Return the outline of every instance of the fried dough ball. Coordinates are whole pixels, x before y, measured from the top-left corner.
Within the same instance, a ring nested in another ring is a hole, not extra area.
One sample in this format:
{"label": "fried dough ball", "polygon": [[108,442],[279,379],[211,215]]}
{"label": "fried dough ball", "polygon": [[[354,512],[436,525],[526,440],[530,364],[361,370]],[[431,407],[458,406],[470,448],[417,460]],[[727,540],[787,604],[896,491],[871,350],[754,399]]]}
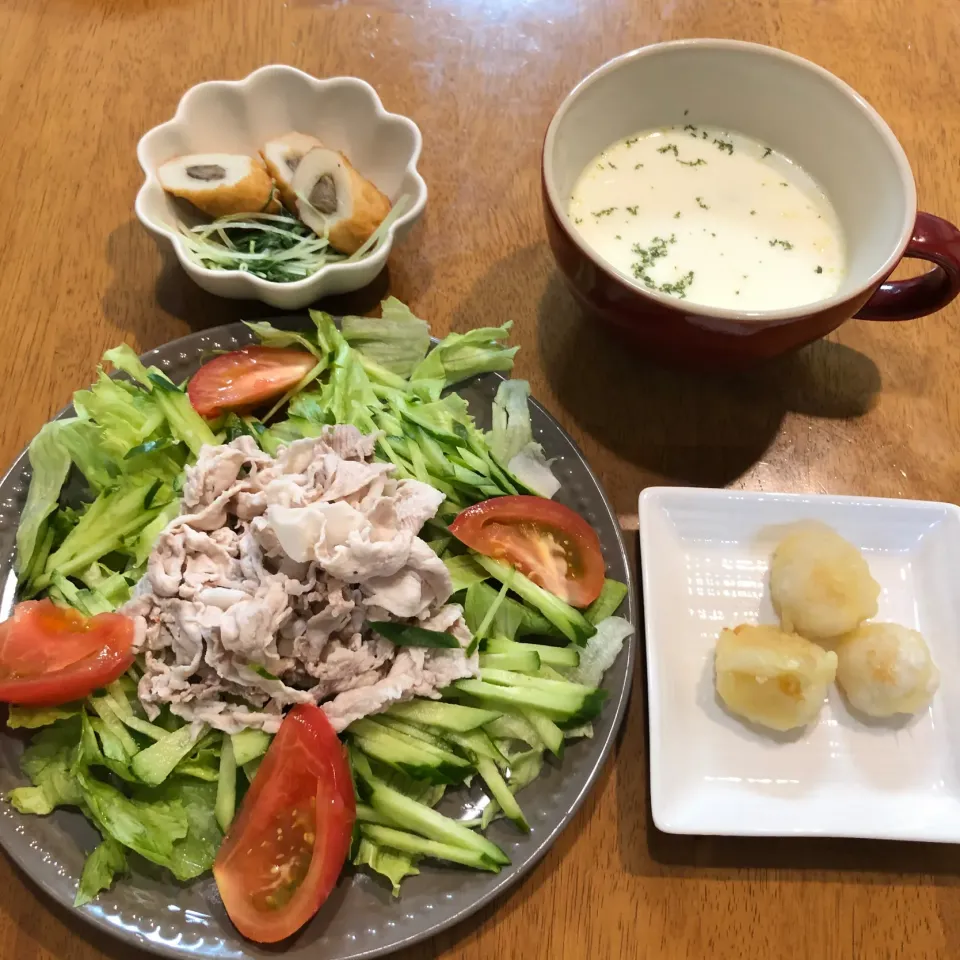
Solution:
{"label": "fried dough ball", "polygon": [[797,632],[812,641],[826,641],[856,629],[862,622],[876,615],[880,587],[871,575],[867,564],[859,550],[826,525],[810,524],[788,535],[776,546],[769,569],[771,598],[785,632]]}
{"label": "fried dough ball", "polygon": [[927,644],[919,632],[891,623],[866,623],[840,639],[838,650],[837,682],[852,705],[863,713],[875,717],[888,717],[899,713],[912,715],[926,707],[939,686],[939,671],[933,661]]}
{"label": "fried dough ball", "polygon": [[731,711],[756,723],[782,732],[805,725],[815,719],[823,703],[829,684],[835,679],[837,656],[795,634],[785,633],[775,626],[742,625],[721,631],[715,651],[716,687],[718,694]]}

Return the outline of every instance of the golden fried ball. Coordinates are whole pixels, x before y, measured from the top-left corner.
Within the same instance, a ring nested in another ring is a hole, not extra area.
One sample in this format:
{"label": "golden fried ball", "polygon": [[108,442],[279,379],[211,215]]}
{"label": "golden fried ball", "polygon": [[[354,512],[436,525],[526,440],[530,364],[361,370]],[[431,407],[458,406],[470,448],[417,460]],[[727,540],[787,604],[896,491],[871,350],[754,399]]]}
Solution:
{"label": "golden fried ball", "polygon": [[862,622],[876,615],[880,587],[871,575],[866,562],[858,550],[829,527],[811,524],[789,535],[778,544],[772,558],[770,572],[771,599],[785,631],[798,633],[813,641],[827,640],[852,631]]}
{"label": "golden fried ball", "polygon": [[836,671],[837,657],[835,653],[826,651],[798,635],[784,632],[775,626],[741,625],[721,632],[715,651],[716,687],[718,694],[731,711],[752,721],[779,731],[784,731],[807,724],[817,716]]}
{"label": "golden fried ball", "polygon": [[928,646],[920,633],[893,623],[866,623],[842,638],[837,648],[838,661],[837,681],[850,702],[855,708],[873,717],[888,717],[898,713],[911,714],[923,709],[930,701],[939,686],[939,672],[931,657]]}

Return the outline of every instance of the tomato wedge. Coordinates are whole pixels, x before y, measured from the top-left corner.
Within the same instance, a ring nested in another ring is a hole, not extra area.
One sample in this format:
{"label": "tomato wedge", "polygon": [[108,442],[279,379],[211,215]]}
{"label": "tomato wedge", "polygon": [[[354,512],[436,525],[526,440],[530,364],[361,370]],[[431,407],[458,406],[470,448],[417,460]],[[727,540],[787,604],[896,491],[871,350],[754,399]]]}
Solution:
{"label": "tomato wedge", "polygon": [[226,911],[242,936],[261,943],[274,943],[292,935],[315,914],[332,890],[349,851],[356,809],[353,785],[344,748],[322,710],[311,704],[299,704],[287,715],[262,762],[238,814],[218,852],[213,871]]}
{"label": "tomato wedge", "polygon": [[605,575],[605,565],[598,536],[591,526],[578,514],[559,503],[536,496],[506,496],[488,500],[463,510],[450,526],[450,531],[462,542],[477,552],[509,564],[540,586],[576,607],[586,607],[600,595]]}
{"label": "tomato wedge", "polygon": [[128,669],[133,660],[134,627],[131,618],[118,614],[99,614],[89,619],[73,609],[57,607],[49,600],[23,602],[17,605],[11,618],[0,624],[0,701],[12,703],[43,706],[55,705],[82,698],[114,680]]}
{"label": "tomato wedge", "polygon": [[318,360],[311,354],[302,350],[257,346],[251,346],[218,356],[204,364],[190,380],[187,392],[194,409],[203,417],[211,419],[229,411],[247,411],[282,396],[316,366]]}

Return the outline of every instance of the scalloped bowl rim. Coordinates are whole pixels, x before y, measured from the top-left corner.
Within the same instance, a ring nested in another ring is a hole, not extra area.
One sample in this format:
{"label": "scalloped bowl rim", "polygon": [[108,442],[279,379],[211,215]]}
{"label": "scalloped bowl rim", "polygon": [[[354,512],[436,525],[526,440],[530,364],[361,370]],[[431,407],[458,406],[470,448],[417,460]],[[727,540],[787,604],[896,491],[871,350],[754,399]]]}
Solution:
{"label": "scalloped bowl rim", "polygon": [[[167,239],[171,244],[181,265],[188,272],[198,271],[201,275],[220,278],[233,277],[246,282],[255,290],[283,289],[295,292],[308,289],[335,271],[356,273],[375,264],[382,270],[390,253],[398,228],[413,224],[422,215],[427,199],[427,186],[417,168],[423,141],[422,134],[416,123],[409,118],[386,110],[375,88],[365,80],[351,76],[317,78],[297,68],[282,64],[262,66],[240,80],[214,80],[201,82],[186,90],[179,101],[173,117],[147,131],[137,143],[137,157],[145,178],[136,196],[135,211],[139,220],[148,230]],[[300,280],[289,282],[269,281],[246,272],[214,270],[197,263],[190,258],[180,235],[145,213],[144,201],[148,191],[153,187],[162,190],[155,168],[145,157],[146,145],[167,129],[186,123],[185,115],[190,103],[202,89],[221,87],[240,89],[251,88],[261,76],[282,73],[299,76],[318,89],[347,83],[363,89],[373,102],[376,119],[395,121],[407,126],[413,134],[414,146],[404,170],[415,182],[417,190],[410,208],[396,218],[376,249],[361,260],[327,264],[311,275]]]}

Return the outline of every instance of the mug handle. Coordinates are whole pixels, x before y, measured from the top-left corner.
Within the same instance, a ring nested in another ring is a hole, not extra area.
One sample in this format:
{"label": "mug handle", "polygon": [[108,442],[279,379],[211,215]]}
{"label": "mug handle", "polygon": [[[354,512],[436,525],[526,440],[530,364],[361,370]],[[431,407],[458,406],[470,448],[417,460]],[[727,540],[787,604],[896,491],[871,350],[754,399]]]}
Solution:
{"label": "mug handle", "polygon": [[855,316],[860,319],[890,321],[914,319],[936,312],[951,302],[960,292],[960,230],[948,221],[929,213],[921,212],[917,215],[913,233],[902,256],[930,261],[935,268],[921,276],[909,279],[884,282]]}

